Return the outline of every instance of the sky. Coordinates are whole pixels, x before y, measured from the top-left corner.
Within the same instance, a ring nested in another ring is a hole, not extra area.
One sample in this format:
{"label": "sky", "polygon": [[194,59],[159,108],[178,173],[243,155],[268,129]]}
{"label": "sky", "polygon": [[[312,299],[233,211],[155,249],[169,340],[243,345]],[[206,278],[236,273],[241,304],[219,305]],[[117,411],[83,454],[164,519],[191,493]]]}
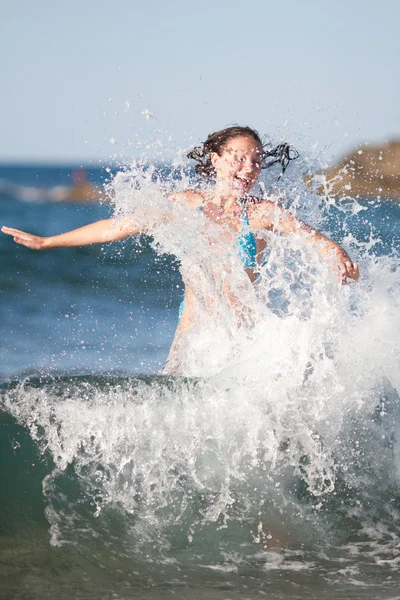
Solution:
{"label": "sky", "polygon": [[234,123],[249,125],[269,136],[272,142],[287,141],[302,149],[328,157],[339,156],[357,144],[383,142],[400,136],[399,108],[400,4],[397,0],[274,1],[266,0],[116,0],[112,2],[101,0],[0,0],[0,74],[1,78],[0,111],[1,118],[0,161],[4,163],[22,162],[93,163],[123,157],[138,156],[145,152],[170,155],[202,142],[209,133]]}

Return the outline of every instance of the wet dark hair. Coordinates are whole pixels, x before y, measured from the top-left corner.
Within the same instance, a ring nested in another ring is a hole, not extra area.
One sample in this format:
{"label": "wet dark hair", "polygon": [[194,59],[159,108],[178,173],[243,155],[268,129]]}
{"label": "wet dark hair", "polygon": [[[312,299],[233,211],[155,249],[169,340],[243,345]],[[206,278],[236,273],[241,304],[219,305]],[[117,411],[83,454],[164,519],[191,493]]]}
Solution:
{"label": "wet dark hair", "polygon": [[211,161],[211,154],[215,152],[219,155],[225,150],[227,142],[234,138],[243,136],[251,138],[260,145],[262,152],[262,163],[261,168],[266,169],[277,163],[281,163],[281,172],[278,179],[283,175],[290,161],[299,157],[298,152],[287,143],[283,143],[271,149],[269,144],[264,141],[256,130],[246,126],[241,126],[235,125],[210,134],[202,146],[196,147],[187,154],[187,157],[196,161],[195,172],[202,177],[211,179],[215,179],[216,175],[216,171]]}

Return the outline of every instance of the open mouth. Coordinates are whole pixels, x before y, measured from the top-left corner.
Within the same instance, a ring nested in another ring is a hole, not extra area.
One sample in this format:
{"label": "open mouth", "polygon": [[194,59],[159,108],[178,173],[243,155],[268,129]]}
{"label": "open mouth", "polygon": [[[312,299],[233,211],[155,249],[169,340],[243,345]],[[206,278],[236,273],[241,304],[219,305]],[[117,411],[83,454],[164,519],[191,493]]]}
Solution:
{"label": "open mouth", "polygon": [[252,180],[251,178],[247,178],[242,176],[236,175],[235,178],[235,180],[239,182],[242,186],[248,186],[252,184]]}

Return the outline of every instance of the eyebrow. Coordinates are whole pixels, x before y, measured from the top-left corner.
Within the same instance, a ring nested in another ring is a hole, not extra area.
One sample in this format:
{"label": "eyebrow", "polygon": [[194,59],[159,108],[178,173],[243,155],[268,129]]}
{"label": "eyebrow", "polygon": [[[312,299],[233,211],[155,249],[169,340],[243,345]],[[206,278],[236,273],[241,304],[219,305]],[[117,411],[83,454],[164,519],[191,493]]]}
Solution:
{"label": "eyebrow", "polygon": [[[227,151],[239,154],[248,154],[254,151],[250,150],[246,150],[229,148]],[[260,155],[261,156],[263,155],[263,151],[259,149],[256,149],[256,153]]]}

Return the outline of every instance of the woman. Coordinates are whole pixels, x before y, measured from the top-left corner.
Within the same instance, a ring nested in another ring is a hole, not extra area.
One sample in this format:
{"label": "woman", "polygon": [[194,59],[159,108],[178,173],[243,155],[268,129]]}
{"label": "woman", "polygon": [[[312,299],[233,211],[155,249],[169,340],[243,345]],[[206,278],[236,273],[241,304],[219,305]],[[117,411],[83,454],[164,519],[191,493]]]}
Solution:
{"label": "woman", "polygon": [[[344,283],[349,279],[358,280],[358,264],[353,263],[343,248],[270,200],[257,198],[249,194],[262,169],[279,160],[284,171],[291,157],[287,146],[283,145],[269,153],[265,151],[259,134],[251,128],[235,126],[210,134],[201,149],[197,148],[187,155],[197,161],[196,173],[214,182],[212,190],[208,193],[200,189],[192,189],[169,195],[171,201],[186,204],[189,209],[202,212],[206,219],[221,227],[233,253],[237,253],[251,282],[255,281],[257,274],[257,266],[265,246],[265,240],[254,237],[253,230],[266,230],[285,235],[295,233],[302,235],[307,243],[312,244],[322,258],[337,269]],[[15,242],[37,250],[54,248],[79,246],[116,241],[143,232],[143,228],[139,227],[131,217],[102,220],[63,234],[44,238],[7,227],[2,227],[3,232],[14,237]],[[164,373],[179,373],[176,357],[180,338],[193,324],[198,308],[195,290],[185,282],[185,297],[180,313],[179,323]],[[228,284],[220,290],[234,303],[236,299]]]}

